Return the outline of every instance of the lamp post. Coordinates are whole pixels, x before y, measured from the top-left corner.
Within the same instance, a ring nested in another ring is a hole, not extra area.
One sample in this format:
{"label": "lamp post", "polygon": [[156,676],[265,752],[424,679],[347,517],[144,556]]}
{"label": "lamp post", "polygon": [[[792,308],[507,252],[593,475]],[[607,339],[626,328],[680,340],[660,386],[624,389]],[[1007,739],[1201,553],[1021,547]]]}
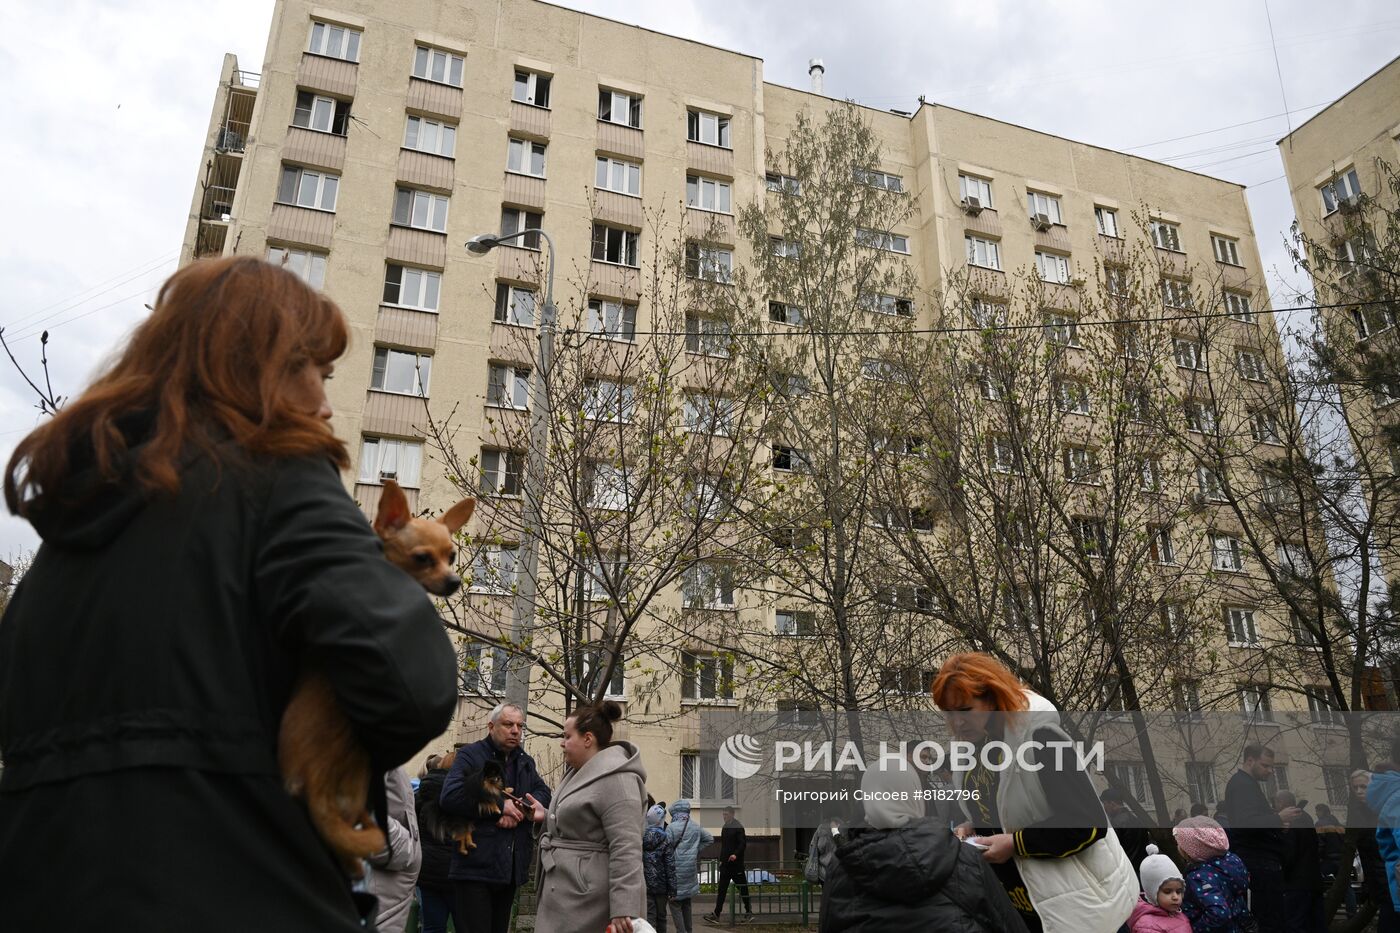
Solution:
{"label": "lamp post", "polygon": [[[520,551],[516,584],[512,605],[510,638],[512,645],[524,645],[531,636],[536,608],[536,581],[541,517],[539,479],[543,472],[548,435],[549,403],[545,374],[552,362],[555,323],[557,314],[553,301],[554,271],[557,255],[551,238],[543,230],[529,229],[501,236],[482,234],[471,238],[465,245],[468,252],[483,256],[500,244],[536,233],[549,246],[549,266],[544,300],[539,320],[537,357],[530,381],[530,418],[529,443],[524,474],[521,478],[522,512]],[[505,700],[527,713],[532,662],[522,654],[511,653],[507,661]]]}

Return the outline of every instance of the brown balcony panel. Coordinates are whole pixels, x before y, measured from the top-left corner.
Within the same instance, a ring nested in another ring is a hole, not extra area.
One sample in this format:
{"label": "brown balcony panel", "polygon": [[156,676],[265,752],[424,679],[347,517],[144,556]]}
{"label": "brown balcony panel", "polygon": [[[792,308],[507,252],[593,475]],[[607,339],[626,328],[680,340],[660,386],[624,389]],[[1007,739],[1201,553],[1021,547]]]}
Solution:
{"label": "brown balcony panel", "polygon": [[282,148],[282,157],[287,161],[311,167],[340,172],[345,167],[346,137],[297,127],[289,127]]}
{"label": "brown balcony panel", "polygon": [[406,103],[409,110],[429,115],[442,117],[454,120],[461,120],[463,93],[462,89],[417,78],[410,78]]}
{"label": "brown balcony panel", "polygon": [[303,53],[297,77],[298,85],[305,88],[324,92],[341,97],[354,98],[358,74],[358,65],[352,62],[308,53]]}
{"label": "brown balcony panel", "polygon": [[520,448],[528,445],[529,423],[529,416],[527,412],[497,407],[485,407],[483,421],[480,431],[481,443],[488,446],[495,446],[503,448]]}
{"label": "brown balcony panel", "polygon": [[326,249],[330,248],[334,231],[335,213],[278,203],[273,205],[267,228],[267,236],[271,240]]}
{"label": "brown balcony panel", "polygon": [[1097,237],[1098,247],[1103,258],[1109,262],[1125,262],[1127,257],[1127,250],[1124,239],[1102,235]]}
{"label": "brown balcony panel", "polygon": [[610,191],[594,189],[594,210],[596,219],[605,222],[635,229],[642,229],[645,218],[641,199]]}
{"label": "brown balcony panel", "polygon": [[1002,228],[998,214],[994,210],[984,209],[981,213],[974,216],[966,214],[964,222],[965,229],[968,233],[995,238],[1002,237]]}
{"label": "brown balcony panel", "polygon": [[533,284],[540,282],[542,267],[542,255],[540,251],[505,245],[497,247],[498,257],[498,265],[497,274],[499,278],[516,282]]}
{"label": "brown balcony panel", "polygon": [[1250,274],[1245,268],[1226,264],[1217,264],[1220,271],[1221,283],[1224,287],[1234,290],[1249,291],[1253,284]]}
{"label": "brown balcony panel", "polygon": [[1060,225],[1053,225],[1046,231],[1035,231],[1035,247],[1067,254],[1071,252],[1071,242],[1067,228]]}
{"label": "brown balcony panel", "polygon": [[369,390],[367,396],[362,417],[362,428],[365,433],[417,438],[424,435],[423,429],[427,422],[427,412],[424,399],[416,396],[398,394]]}
{"label": "brown balcony panel", "polygon": [[498,323],[492,327],[490,353],[491,359],[529,367],[536,357],[537,333],[536,328]]}
{"label": "brown balcony panel", "polygon": [[540,139],[548,139],[550,132],[550,110],[512,100],[510,114],[510,133]]}
{"label": "brown balcony panel", "polygon": [[1077,307],[1079,302],[1079,291],[1071,286],[1054,283],[1044,283],[1044,300],[1047,307],[1062,309],[1073,309]]}
{"label": "brown balcony panel", "polygon": [[687,141],[687,165],[691,168],[706,173],[729,178],[734,178],[734,159],[732,150],[710,145]]}
{"label": "brown balcony panel", "polygon": [[[366,515],[372,521],[377,511],[383,489],[381,485],[376,484],[356,483],[354,490],[354,499]],[[417,513],[418,490],[404,488],[410,512]]]}
{"label": "brown balcony panel", "polygon": [[444,157],[409,149],[401,149],[399,154],[398,169],[398,179],[414,186],[450,193],[454,183],[454,160]]}
{"label": "brown balcony panel", "polygon": [[968,266],[970,294],[991,300],[1009,300],[1010,292],[1006,274],[1002,271]]}
{"label": "brown balcony panel", "polygon": [[388,306],[380,306],[375,336],[376,341],[397,346],[429,350],[435,349],[438,325],[438,314]]}
{"label": "brown balcony panel", "polygon": [[394,226],[390,228],[386,253],[389,259],[440,270],[444,268],[446,257],[446,237],[442,234]]}
{"label": "brown balcony panel", "polygon": [[1189,276],[1190,269],[1188,258],[1185,254],[1157,248],[1155,251],[1160,270],[1163,274],[1181,277]]}
{"label": "brown balcony panel", "polygon": [[544,210],[546,184],[545,179],[511,172],[506,172],[502,200],[508,204],[540,210]]}
{"label": "brown balcony panel", "polygon": [[600,152],[625,158],[640,160],[644,155],[644,138],[641,130],[607,121],[599,120],[597,147]]}
{"label": "brown balcony panel", "polygon": [[590,263],[589,293],[601,297],[633,301],[639,300],[641,295],[640,269],[595,261]]}
{"label": "brown balcony panel", "polygon": [[687,234],[689,238],[729,245],[735,245],[736,229],[733,216],[702,210],[688,209],[686,218]]}

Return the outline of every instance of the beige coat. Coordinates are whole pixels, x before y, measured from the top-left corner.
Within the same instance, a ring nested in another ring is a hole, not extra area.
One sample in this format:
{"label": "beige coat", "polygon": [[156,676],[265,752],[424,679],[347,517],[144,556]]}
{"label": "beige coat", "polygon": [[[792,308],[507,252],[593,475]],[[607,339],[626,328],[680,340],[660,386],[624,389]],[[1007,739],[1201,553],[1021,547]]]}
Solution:
{"label": "beige coat", "polygon": [[389,844],[386,850],[370,857],[369,889],[378,899],[377,927],[383,933],[403,933],[413,901],[415,888],[421,862],[421,847],[411,780],[406,771],[401,767],[385,774],[385,781],[388,810],[388,824],[385,828]]}
{"label": "beige coat", "polygon": [[646,916],[642,842],[644,823],[646,775],[636,747],[626,742],[617,742],[601,750],[581,768],[567,773],[553,796],[540,845],[542,875],[534,933],[603,933],[613,916],[642,917]]}

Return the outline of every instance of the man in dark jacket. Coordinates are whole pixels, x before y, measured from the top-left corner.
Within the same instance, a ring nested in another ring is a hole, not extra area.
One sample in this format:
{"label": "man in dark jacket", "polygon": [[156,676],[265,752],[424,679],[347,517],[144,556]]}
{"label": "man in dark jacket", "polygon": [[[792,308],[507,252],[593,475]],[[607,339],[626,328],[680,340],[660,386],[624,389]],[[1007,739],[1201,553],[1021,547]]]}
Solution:
{"label": "man in dark jacket", "polygon": [[552,794],[539,775],[534,760],[522,747],[525,719],[520,707],[502,703],[492,710],[485,739],[459,748],[443,787],[440,801],[443,811],[474,820],[473,840],[476,847],[467,854],[454,851],[448,873],[454,888],[453,922],[458,933],[504,933],[508,928],[515,890],[527,880],[533,847],[531,810],[507,800],[500,816],[481,817],[472,789],[479,785],[479,774],[487,761],[495,761],[502,767],[504,784],[517,797],[531,796],[547,809]]}
{"label": "man in dark jacket", "polygon": [[1272,749],[1253,743],[1244,747],[1241,767],[1227,782],[1223,808],[1229,820],[1227,828],[1231,851],[1235,852],[1248,868],[1250,876],[1251,909],[1262,933],[1283,933],[1285,918],[1284,902],[1285,894],[1284,860],[1289,846],[1283,834],[1283,823],[1297,819],[1301,812],[1296,806],[1275,812],[1259,784],[1273,776],[1275,757]]}
{"label": "man in dark jacket", "polygon": [[747,841],[745,828],[735,815],[733,807],[726,807],[722,812],[724,821],[721,833],[721,849],[717,899],[715,909],[705,917],[712,922],[718,920],[722,912],[730,883],[736,884],[744,905],[744,915],[741,922],[750,922],[753,917],[744,859]]}
{"label": "man in dark jacket", "polygon": [[1312,818],[1297,803],[1295,795],[1289,790],[1276,792],[1274,804],[1277,810],[1296,809],[1299,815],[1284,825],[1283,833],[1285,840],[1285,907],[1290,923],[1290,930],[1296,933],[1323,933],[1323,890],[1320,851],[1318,837]]}

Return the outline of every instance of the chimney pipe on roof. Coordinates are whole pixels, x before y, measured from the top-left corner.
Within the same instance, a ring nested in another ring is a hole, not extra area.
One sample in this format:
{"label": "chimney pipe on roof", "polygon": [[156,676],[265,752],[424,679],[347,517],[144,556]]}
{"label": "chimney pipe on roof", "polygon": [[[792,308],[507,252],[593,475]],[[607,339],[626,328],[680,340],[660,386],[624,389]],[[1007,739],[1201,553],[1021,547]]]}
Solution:
{"label": "chimney pipe on roof", "polygon": [[809,74],[811,81],[811,91],[816,94],[824,94],[823,87],[823,77],[825,69],[824,65],[821,59],[817,58],[812,58],[809,62]]}

